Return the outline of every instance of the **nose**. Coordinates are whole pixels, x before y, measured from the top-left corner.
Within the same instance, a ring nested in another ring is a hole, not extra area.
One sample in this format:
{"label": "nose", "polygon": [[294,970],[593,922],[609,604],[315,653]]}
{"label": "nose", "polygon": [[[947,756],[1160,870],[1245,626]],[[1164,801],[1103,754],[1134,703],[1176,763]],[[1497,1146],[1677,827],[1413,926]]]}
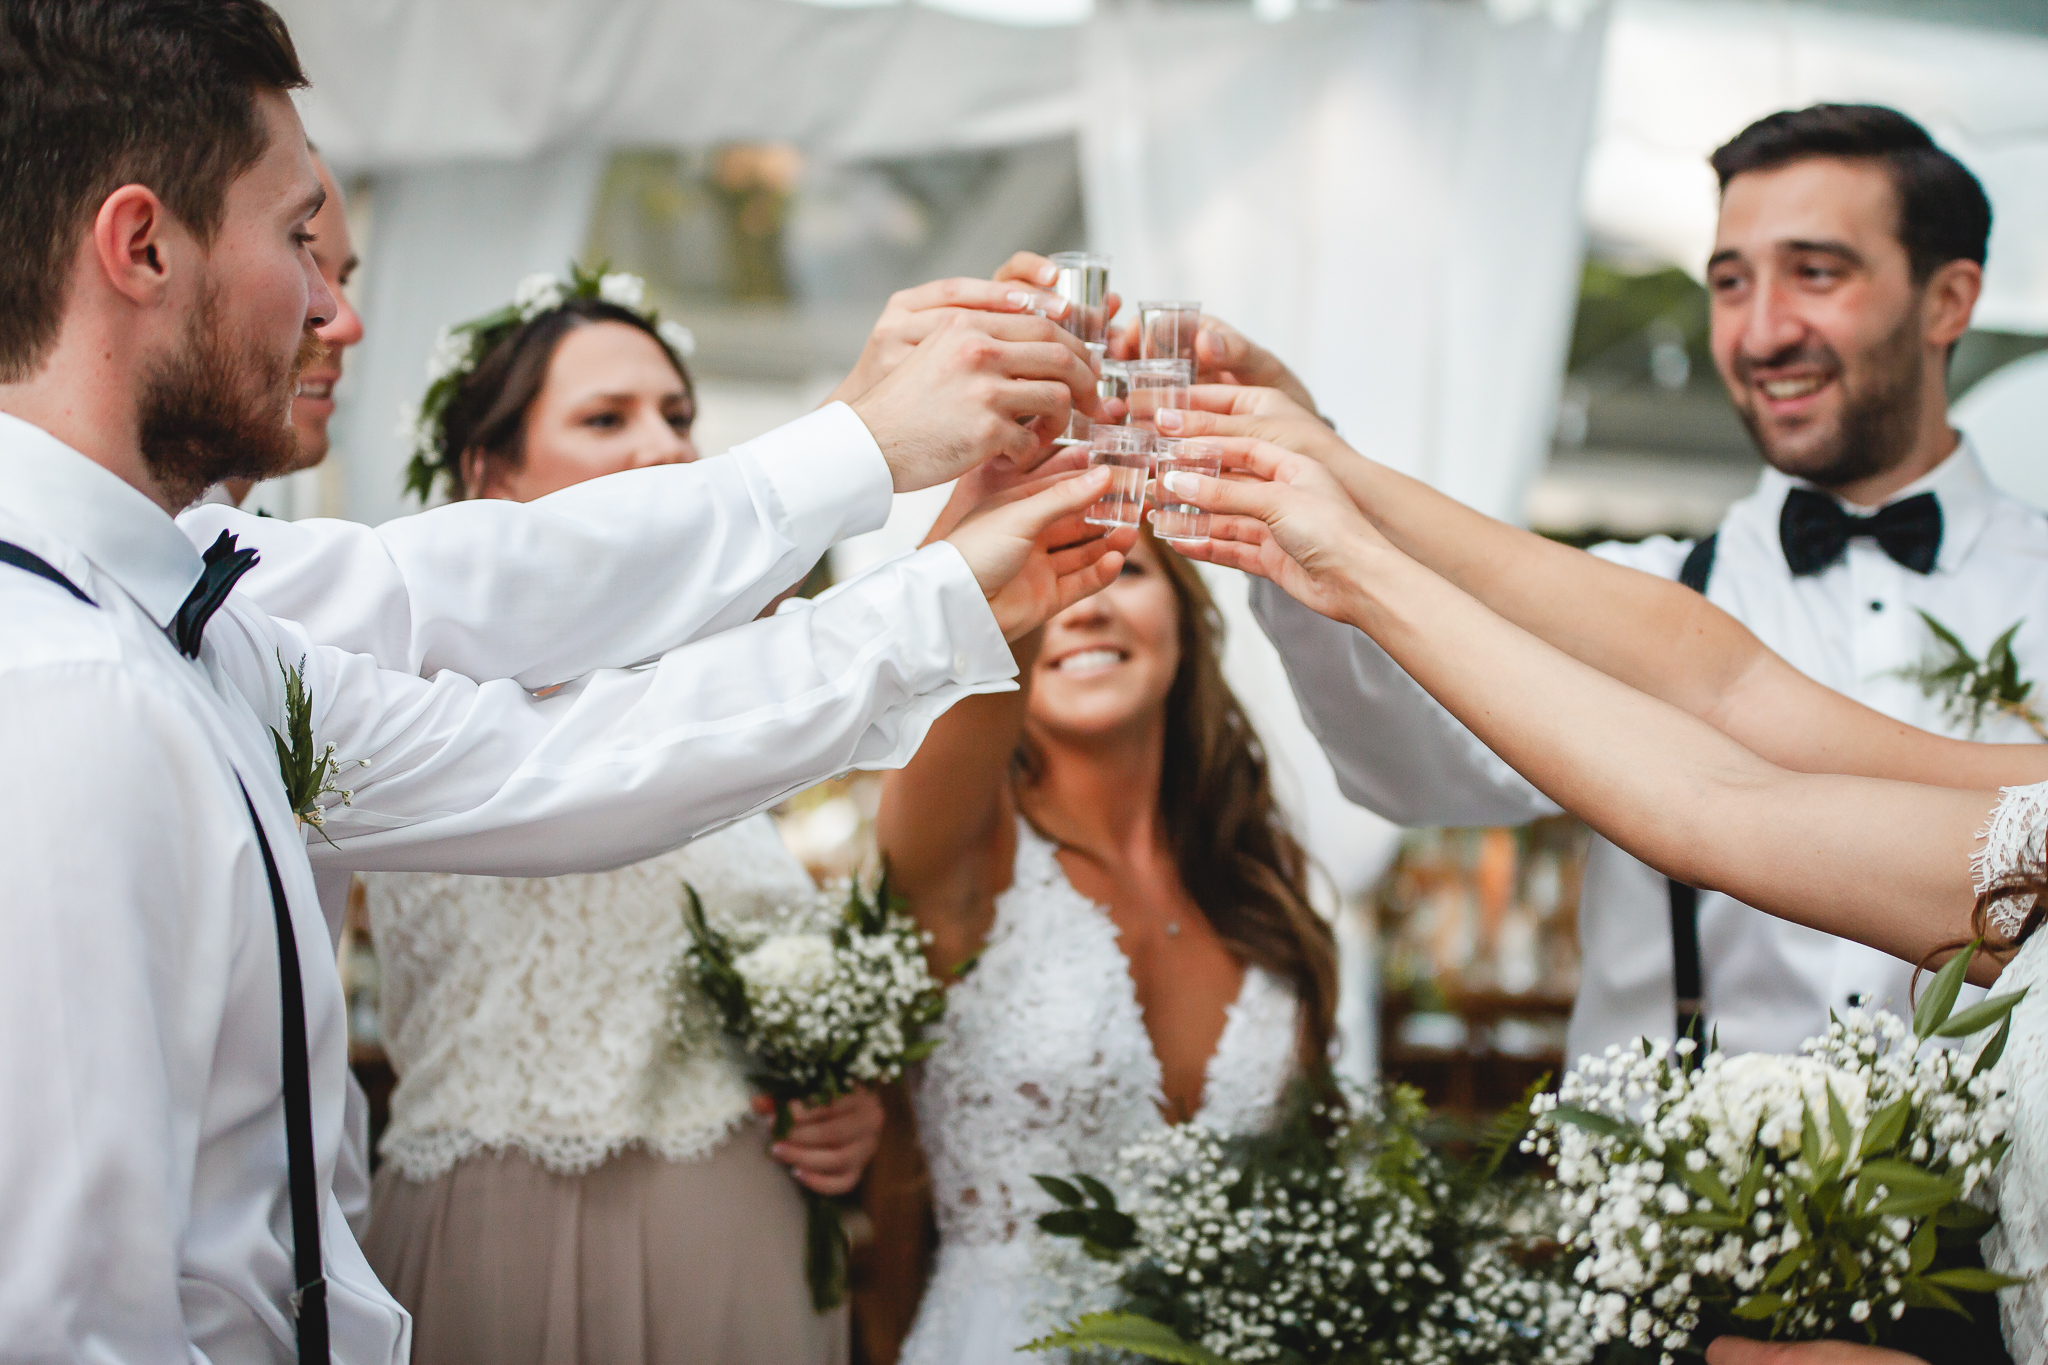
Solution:
{"label": "nose", "polygon": [[1772,274],[1767,273],[1758,280],[1743,311],[1737,343],[1740,354],[1753,362],[1765,362],[1795,346],[1803,339],[1806,329],[1789,295]]}
{"label": "nose", "polygon": [[360,318],[342,290],[330,284],[329,291],[333,306],[329,321],[318,328],[318,335],[332,355],[361,342],[364,336],[364,328]]}
{"label": "nose", "polygon": [[1095,593],[1082,599],[1054,616],[1048,624],[1058,629],[1082,629],[1099,628],[1110,623],[1111,613],[1108,599],[1109,595],[1106,591]]}
{"label": "nose", "polygon": [[692,437],[677,431],[661,413],[649,411],[641,420],[636,436],[634,455],[631,467],[638,468],[669,464],[694,462],[698,456]]}
{"label": "nose", "polygon": [[317,332],[322,331],[336,320],[338,309],[335,296],[323,275],[318,270],[309,270],[310,279],[307,302],[306,325]]}

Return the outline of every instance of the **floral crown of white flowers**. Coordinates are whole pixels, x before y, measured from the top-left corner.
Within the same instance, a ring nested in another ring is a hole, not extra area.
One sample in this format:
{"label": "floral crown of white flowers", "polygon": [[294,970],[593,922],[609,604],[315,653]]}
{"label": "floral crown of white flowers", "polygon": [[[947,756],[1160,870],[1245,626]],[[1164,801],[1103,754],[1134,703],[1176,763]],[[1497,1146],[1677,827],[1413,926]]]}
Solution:
{"label": "floral crown of white flowers", "polygon": [[452,491],[461,488],[460,451],[445,450],[445,418],[448,407],[466,379],[500,342],[521,328],[554,311],[578,301],[594,301],[621,308],[644,319],[679,363],[696,352],[693,332],[676,320],[664,320],[646,301],[646,282],[637,275],[571,265],[566,278],[540,271],[520,281],[511,303],[480,317],[441,330],[427,365],[428,387],[417,407],[408,406],[399,432],[411,449],[405,488],[424,501],[430,496],[436,477],[446,477]]}

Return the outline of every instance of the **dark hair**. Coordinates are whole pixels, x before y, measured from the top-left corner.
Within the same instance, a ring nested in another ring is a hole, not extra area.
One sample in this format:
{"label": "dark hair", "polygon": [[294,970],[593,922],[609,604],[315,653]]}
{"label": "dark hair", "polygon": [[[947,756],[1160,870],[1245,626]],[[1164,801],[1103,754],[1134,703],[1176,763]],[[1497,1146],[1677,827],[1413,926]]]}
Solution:
{"label": "dark hair", "polygon": [[228,186],[264,156],[269,142],[255,103],[257,92],[294,90],[307,84],[284,21],[263,0],[0,0],[0,243],[0,381],[24,380],[39,368],[60,329],[72,256],[102,202],[123,184],[144,184],[203,242],[210,242],[222,221]]}
{"label": "dark hair", "polygon": [[[1193,563],[1159,546],[1148,529],[1145,533],[1179,606],[1180,664],[1168,694],[1159,803],[1163,824],[1182,884],[1224,943],[1246,961],[1269,971],[1292,987],[1303,1011],[1302,1057],[1311,1075],[1325,1072],[1335,1028],[1337,969],[1334,935],[1307,897],[1308,856],[1280,818],[1262,745],[1222,672],[1223,619]],[[1032,781],[1040,767],[1029,742],[1018,749],[1019,775]]]}
{"label": "dark hair", "polygon": [[1879,162],[1890,174],[1899,202],[1898,237],[1906,249],[1914,279],[1923,282],[1939,267],[1955,259],[1985,263],[1992,208],[1979,181],[1959,160],[1939,147],[1921,125],[1895,110],[1883,106],[1822,104],[1795,111],[1781,111],[1755,121],[1709,157],[1723,191],[1735,176],[1817,157]]}
{"label": "dark hair", "polygon": [[454,499],[469,495],[463,479],[463,457],[473,449],[489,464],[516,469],[524,462],[525,417],[544,385],[555,351],[570,331],[595,322],[615,322],[635,328],[652,338],[675,368],[694,404],[694,384],[684,360],[661,336],[655,324],[634,310],[590,298],[575,298],[547,311],[498,339],[456,389],[443,414],[439,441],[440,470]]}

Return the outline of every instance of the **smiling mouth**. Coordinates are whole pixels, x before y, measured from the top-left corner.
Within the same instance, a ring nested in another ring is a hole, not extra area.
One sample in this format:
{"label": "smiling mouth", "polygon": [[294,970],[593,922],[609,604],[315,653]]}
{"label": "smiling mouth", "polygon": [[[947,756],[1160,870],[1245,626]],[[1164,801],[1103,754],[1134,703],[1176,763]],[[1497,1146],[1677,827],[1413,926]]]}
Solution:
{"label": "smiling mouth", "polygon": [[1059,660],[1054,666],[1056,671],[1064,673],[1086,673],[1097,672],[1116,666],[1125,660],[1125,654],[1120,650],[1105,647],[1078,651]]}
{"label": "smiling mouth", "polygon": [[1805,397],[1821,389],[1828,381],[1828,376],[1807,375],[1796,377],[1759,380],[1758,387],[1767,399],[1779,402],[1790,401]]}
{"label": "smiling mouth", "polygon": [[301,398],[328,400],[332,398],[334,387],[334,380],[301,380],[294,396]]}

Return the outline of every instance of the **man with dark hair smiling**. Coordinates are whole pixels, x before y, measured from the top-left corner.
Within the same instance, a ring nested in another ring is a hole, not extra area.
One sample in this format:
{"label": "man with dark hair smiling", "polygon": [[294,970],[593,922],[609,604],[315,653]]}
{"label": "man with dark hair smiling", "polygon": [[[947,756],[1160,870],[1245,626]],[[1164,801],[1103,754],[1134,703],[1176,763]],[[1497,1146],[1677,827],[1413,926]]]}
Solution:
{"label": "man with dark hair smiling", "polygon": [[[2024,677],[2048,674],[2048,519],[1991,486],[1975,454],[1947,421],[1947,362],[1979,295],[1991,209],[1976,179],[1911,120],[1888,108],[1824,105],[1762,118],[1713,154],[1723,193],[1708,273],[1713,357],[1734,404],[1770,469],[1709,538],[1596,547],[1594,554],[1699,588],[1802,672],[1888,715],[1934,731],[1962,733],[1943,704],[1902,673],[1935,644],[1924,611],[1978,652],[2022,619],[2014,646]],[[1579,911],[1582,975],[1568,1041],[1571,1056],[1690,1028],[1715,1032],[1727,1050],[1787,1052],[1828,1025],[1829,1011],[1858,1001],[1907,1010],[1913,968],[1864,947],[1776,919],[1717,893],[1696,893],[1595,838]],[[1284,657],[1296,692],[1349,797],[1402,824],[1517,824],[1557,809],[1491,754],[1361,634],[1319,617],[1260,580],[1252,602]],[[1192,430],[1258,436],[1258,418],[1195,417]],[[1996,716],[1979,738],[2031,740],[2021,721]]]}
{"label": "man with dark hair smiling", "polygon": [[[659,852],[840,770],[902,763],[933,717],[960,696],[1006,687],[1015,667],[1007,642],[1114,575],[1119,560],[1096,547],[1048,555],[1038,537],[1101,494],[1107,480],[1084,474],[1013,502],[815,603],[665,653],[643,670],[557,673],[574,679],[545,702],[514,681],[382,668],[263,613],[234,588],[253,556],[225,535],[202,555],[171,517],[214,481],[274,475],[300,458],[288,419],[297,375],[336,306],[308,245],[325,196],[288,91],[304,83],[288,33],[263,0],[0,0],[0,464],[0,1034],[12,1043],[0,1059],[0,1358],[152,1360],[403,1362],[408,1320],[367,1268],[332,1200],[347,1058],[343,1005],[311,863],[542,875],[617,865]],[[775,457],[741,457],[692,486],[728,503],[727,542],[763,575],[813,537],[1001,451],[1032,465],[1094,376],[1070,349],[941,328],[853,407],[832,404]],[[704,595],[773,593],[683,566],[673,576]],[[351,807],[323,779],[322,752],[353,761]],[[695,605],[704,620],[732,609],[724,599]]]}

